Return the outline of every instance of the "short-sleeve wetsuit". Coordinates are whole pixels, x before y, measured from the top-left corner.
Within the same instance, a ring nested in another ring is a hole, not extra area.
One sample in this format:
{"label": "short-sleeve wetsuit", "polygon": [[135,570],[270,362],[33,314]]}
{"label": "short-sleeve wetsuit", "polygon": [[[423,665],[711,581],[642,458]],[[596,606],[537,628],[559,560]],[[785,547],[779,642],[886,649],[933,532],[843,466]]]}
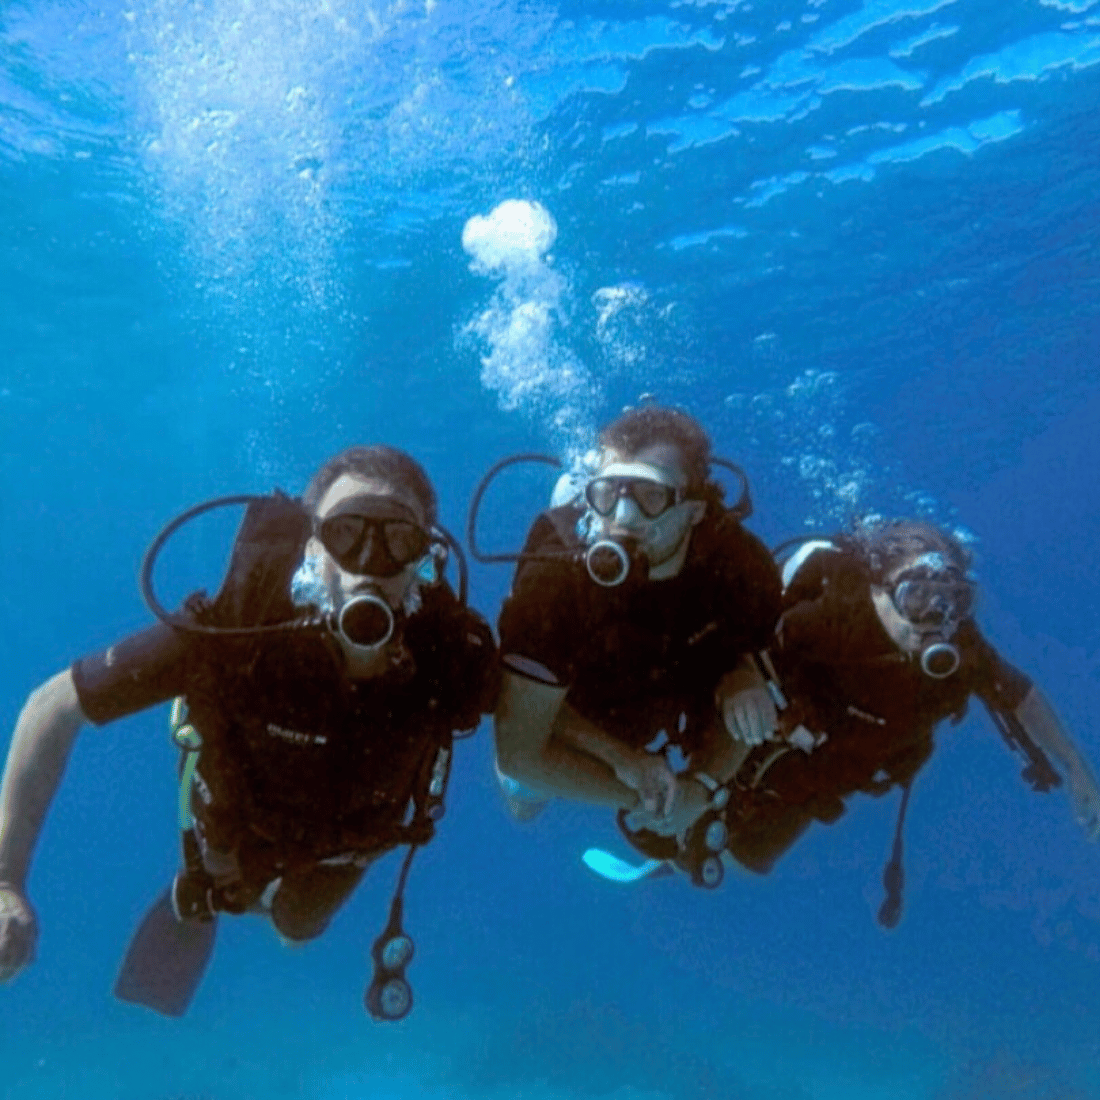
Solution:
{"label": "short-sleeve wetsuit", "polygon": [[406,620],[391,668],[377,678],[356,681],[345,675],[339,649],[324,626],[243,637],[210,637],[158,624],[73,664],[73,677],[83,711],[93,723],[103,724],[179,695],[187,699],[189,719],[203,738],[192,803],[204,849],[233,854],[240,862],[245,901],[277,875],[351,852],[357,855],[358,876],[369,859],[399,842],[400,828],[438,750],[455,730],[473,729],[492,704],[495,653],[490,630],[478,614],[463,607],[444,584],[423,590],[423,607]]}
{"label": "short-sleeve wetsuit", "polygon": [[741,821],[731,812],[732,851],[747,867],[766,872],[813,819],[834,822],[844,811],[843,799],[857,791],[881,795],[893,785],[907,783],[931,756],[935,728],[946,718],[961,720],[973,695],[995,710],[1011,713],[1031,690],[1031,681],[997,654],[972,620],[963,621],[952,640],[961,654],[958,671],[943,680],[926,676],[918,662],[901,652],[881,624],[871,599],[871,575],[856,555],[840,546],[816,550],[799,568],[785,591],[781,627],[771,653],[783,690],[790,703],[787,724],[800,724],[826,739],[809,753],[768,744],[754,751],[738,776],[750,789],[740,803]]}
{"label": "short-sleeve wetsuit", "polygon": [[736,665],[741,655],[763,648],[770,640],[780,609],[779,574],[766,548],[729,513],[713,506],[693,530],[684,566],[676,576],[656,581],[628,581],[618,587],[600,587],[590,578],[576,550],[582,545],[573,532],[582,512],[574,505],[541,514],[530,530],[523,553],[544,556],[522,559],[499,618],[503,665],[524,673],[534,661],[551,684],[568,687],[567,701],[579,713],[625,744],[640,750],[662,732],[688,755],[697,749],[701,733],[715,720],[714,692],[721,676]]}

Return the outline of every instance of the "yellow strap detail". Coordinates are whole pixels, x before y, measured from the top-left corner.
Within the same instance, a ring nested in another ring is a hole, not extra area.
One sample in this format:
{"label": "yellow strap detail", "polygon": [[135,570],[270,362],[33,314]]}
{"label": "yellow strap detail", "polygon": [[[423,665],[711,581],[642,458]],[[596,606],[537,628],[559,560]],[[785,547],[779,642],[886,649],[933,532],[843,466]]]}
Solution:
{"label": "yellow strap detail", "polygon": [[202,739],[195,727],[189,723],[185,699],[181,696],[173,700],[170,715],[170,730],[173,741],[184,753],[180,779],[178,806],[178,818],[181,831],[186,831],[194,827],[194,818],[191,811],[190,798],[200,751],[202,746]]}

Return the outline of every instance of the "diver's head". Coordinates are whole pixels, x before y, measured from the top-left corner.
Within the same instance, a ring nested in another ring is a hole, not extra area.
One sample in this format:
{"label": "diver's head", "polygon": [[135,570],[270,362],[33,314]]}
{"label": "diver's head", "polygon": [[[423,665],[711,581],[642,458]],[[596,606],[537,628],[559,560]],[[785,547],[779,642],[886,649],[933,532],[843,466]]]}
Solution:
{"label": "diver's head", "polygon": [[627,459],[639,456],[644,449],[660,444],[675,450],[687,496],[704,499],[716,491],[720,500],[721,488],[709,480],[712,455],[711,440],[699,422],[683,412],[651,403],[645,403],[626,410],[599,433],[600,450],[613,451]]}
{"label": "diver's head", "polygon": [[301,500],[312,518],[313,534],[306,547],[306,558],[318,576],[338,625],[337,636],[344,648],[372,650],[383,646],[393,633],[395,613],[415,608],[420,584],[434,574],[432,525],[436,507],[435,494],[422,468],[406,454],[385,446],[353,447],[332,458],[317,473]]}
{"label": "diver's head", "polygon": [[864,527],[856,536],[872,575],[871,595],[879,618],[890,637],[907,654],[920,657],[923,670],[935,679],[950,675],[958,668],[959,655],[950,642],[962,622],[972,614],[976,585],[968,573],[971,555],[955,537],[924,521],[896,520]]}
{"label": "diver's head", "polygon": [[676,576],[686,557],[691,529],[703,519],[709,500],[720,499],[720,490],[708,480],[711,440],[695,419],[674,410],[649,404],[629,410],[601,431],[599,459],[584,492],[590,515],[590,536],[593,541],[606,540],[633,548],[646,559],[651,580]]}
{"label": "diver's head", "polygon": [[430,527],[437,519],[437,497],[425,471],[412,457],[400,450],[385,445],[351,446],[329,459],[317,470],[301,498],[303,507],[311,514],[316,514],[324,496],[341,475],[345,474],[364,479],[384,482],[396,492],[410,496],[421,510],[424,524]]}

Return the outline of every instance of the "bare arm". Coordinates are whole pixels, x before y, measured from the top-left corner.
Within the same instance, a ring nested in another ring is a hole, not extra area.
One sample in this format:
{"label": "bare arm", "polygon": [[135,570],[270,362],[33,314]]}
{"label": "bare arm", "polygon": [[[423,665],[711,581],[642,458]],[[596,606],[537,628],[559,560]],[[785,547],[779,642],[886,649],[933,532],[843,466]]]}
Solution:
{"label": "bare arm", "polygon": [[71,749],[86,718],[80,706],[70,671],[65,669],[31,693],[17,721],[0,787],[0,881],[24,889],[33,851],[50,805],[59,786]]}
{"label": "bare arm", "polygon": [[728,783],[737,773],[752,750],[752,746],[732,736],[721,721],[716,720],[705,734],[699,748],[691,757],[691,771],[705,773],[720,785]]}
{"label": "bare arm", "polygon": [[705,732],[698,747],[691,755],[689,770],[676,777],[669,805],[664,817],[635,815],[632,821],[635,827],[641,827],[683,839],[686,833],[712,804],[715,797],[715,785],[721,787],[728,783],[738,771],[754,747],[730,732],[718,714]]}
{"label": "bare arm", "polygon": [[37,921],[24,892],[33,851],[50,805],[57,790],[75,739],[85,720],[69,670],[53,677],[30,695],[17,721],[0,788],[0,982],[9,980],[33,959],[37,937]]}
{"label": "bare arm", "polygon": [[1076,819],[1090,840],[1095,841],[1100,835],[1100,790],[1087,762],[1069,737],[1046,697],[1037,687],[1033,687],[1016,709],[1015,716],[1031,739],[1056,761],[1067,782],[1068,792]]}
{"label": "bare arm", "polygon": [[[755,663],[746,656],[725,676],[716,691],[716,718],[706,731],[698,748],[692,753],[689,771],[679,776],[672,772],[662,756],[632,750],[563,703],[554,724],[554,739],[570,744],[607,764],[621,781],[639,795],[631,820],[632,826],[680,836],[711,803],[713,784],[724,785],[737,773],[753,746],[774,733],[777,710]],[[696,778],[702,772],[709,783]]]}
{"label": "bare arm", "polygon": [[503,773],[539,792],[611,807],[631,808],[639,802],[636,793],[615,778],[614,770],[608,762],[592,753],[598,733],[605,745],[612,742],[595,727],[581,719],[565,702],[567,688],[539,682],[505,669],[495,719],[497,763]]}

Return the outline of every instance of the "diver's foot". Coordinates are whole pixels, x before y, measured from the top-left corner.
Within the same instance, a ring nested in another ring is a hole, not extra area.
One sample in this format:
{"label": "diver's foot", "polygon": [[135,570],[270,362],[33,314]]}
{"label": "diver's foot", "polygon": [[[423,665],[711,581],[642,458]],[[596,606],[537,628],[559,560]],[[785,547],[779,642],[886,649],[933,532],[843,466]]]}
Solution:
{"label": "diver's foot", "polygon": [[213,904],[213,883],[207,876],[184,871],[176,874],[170,892],[171,906],[178,922],[208,922],[213,920],[216,914]]}

